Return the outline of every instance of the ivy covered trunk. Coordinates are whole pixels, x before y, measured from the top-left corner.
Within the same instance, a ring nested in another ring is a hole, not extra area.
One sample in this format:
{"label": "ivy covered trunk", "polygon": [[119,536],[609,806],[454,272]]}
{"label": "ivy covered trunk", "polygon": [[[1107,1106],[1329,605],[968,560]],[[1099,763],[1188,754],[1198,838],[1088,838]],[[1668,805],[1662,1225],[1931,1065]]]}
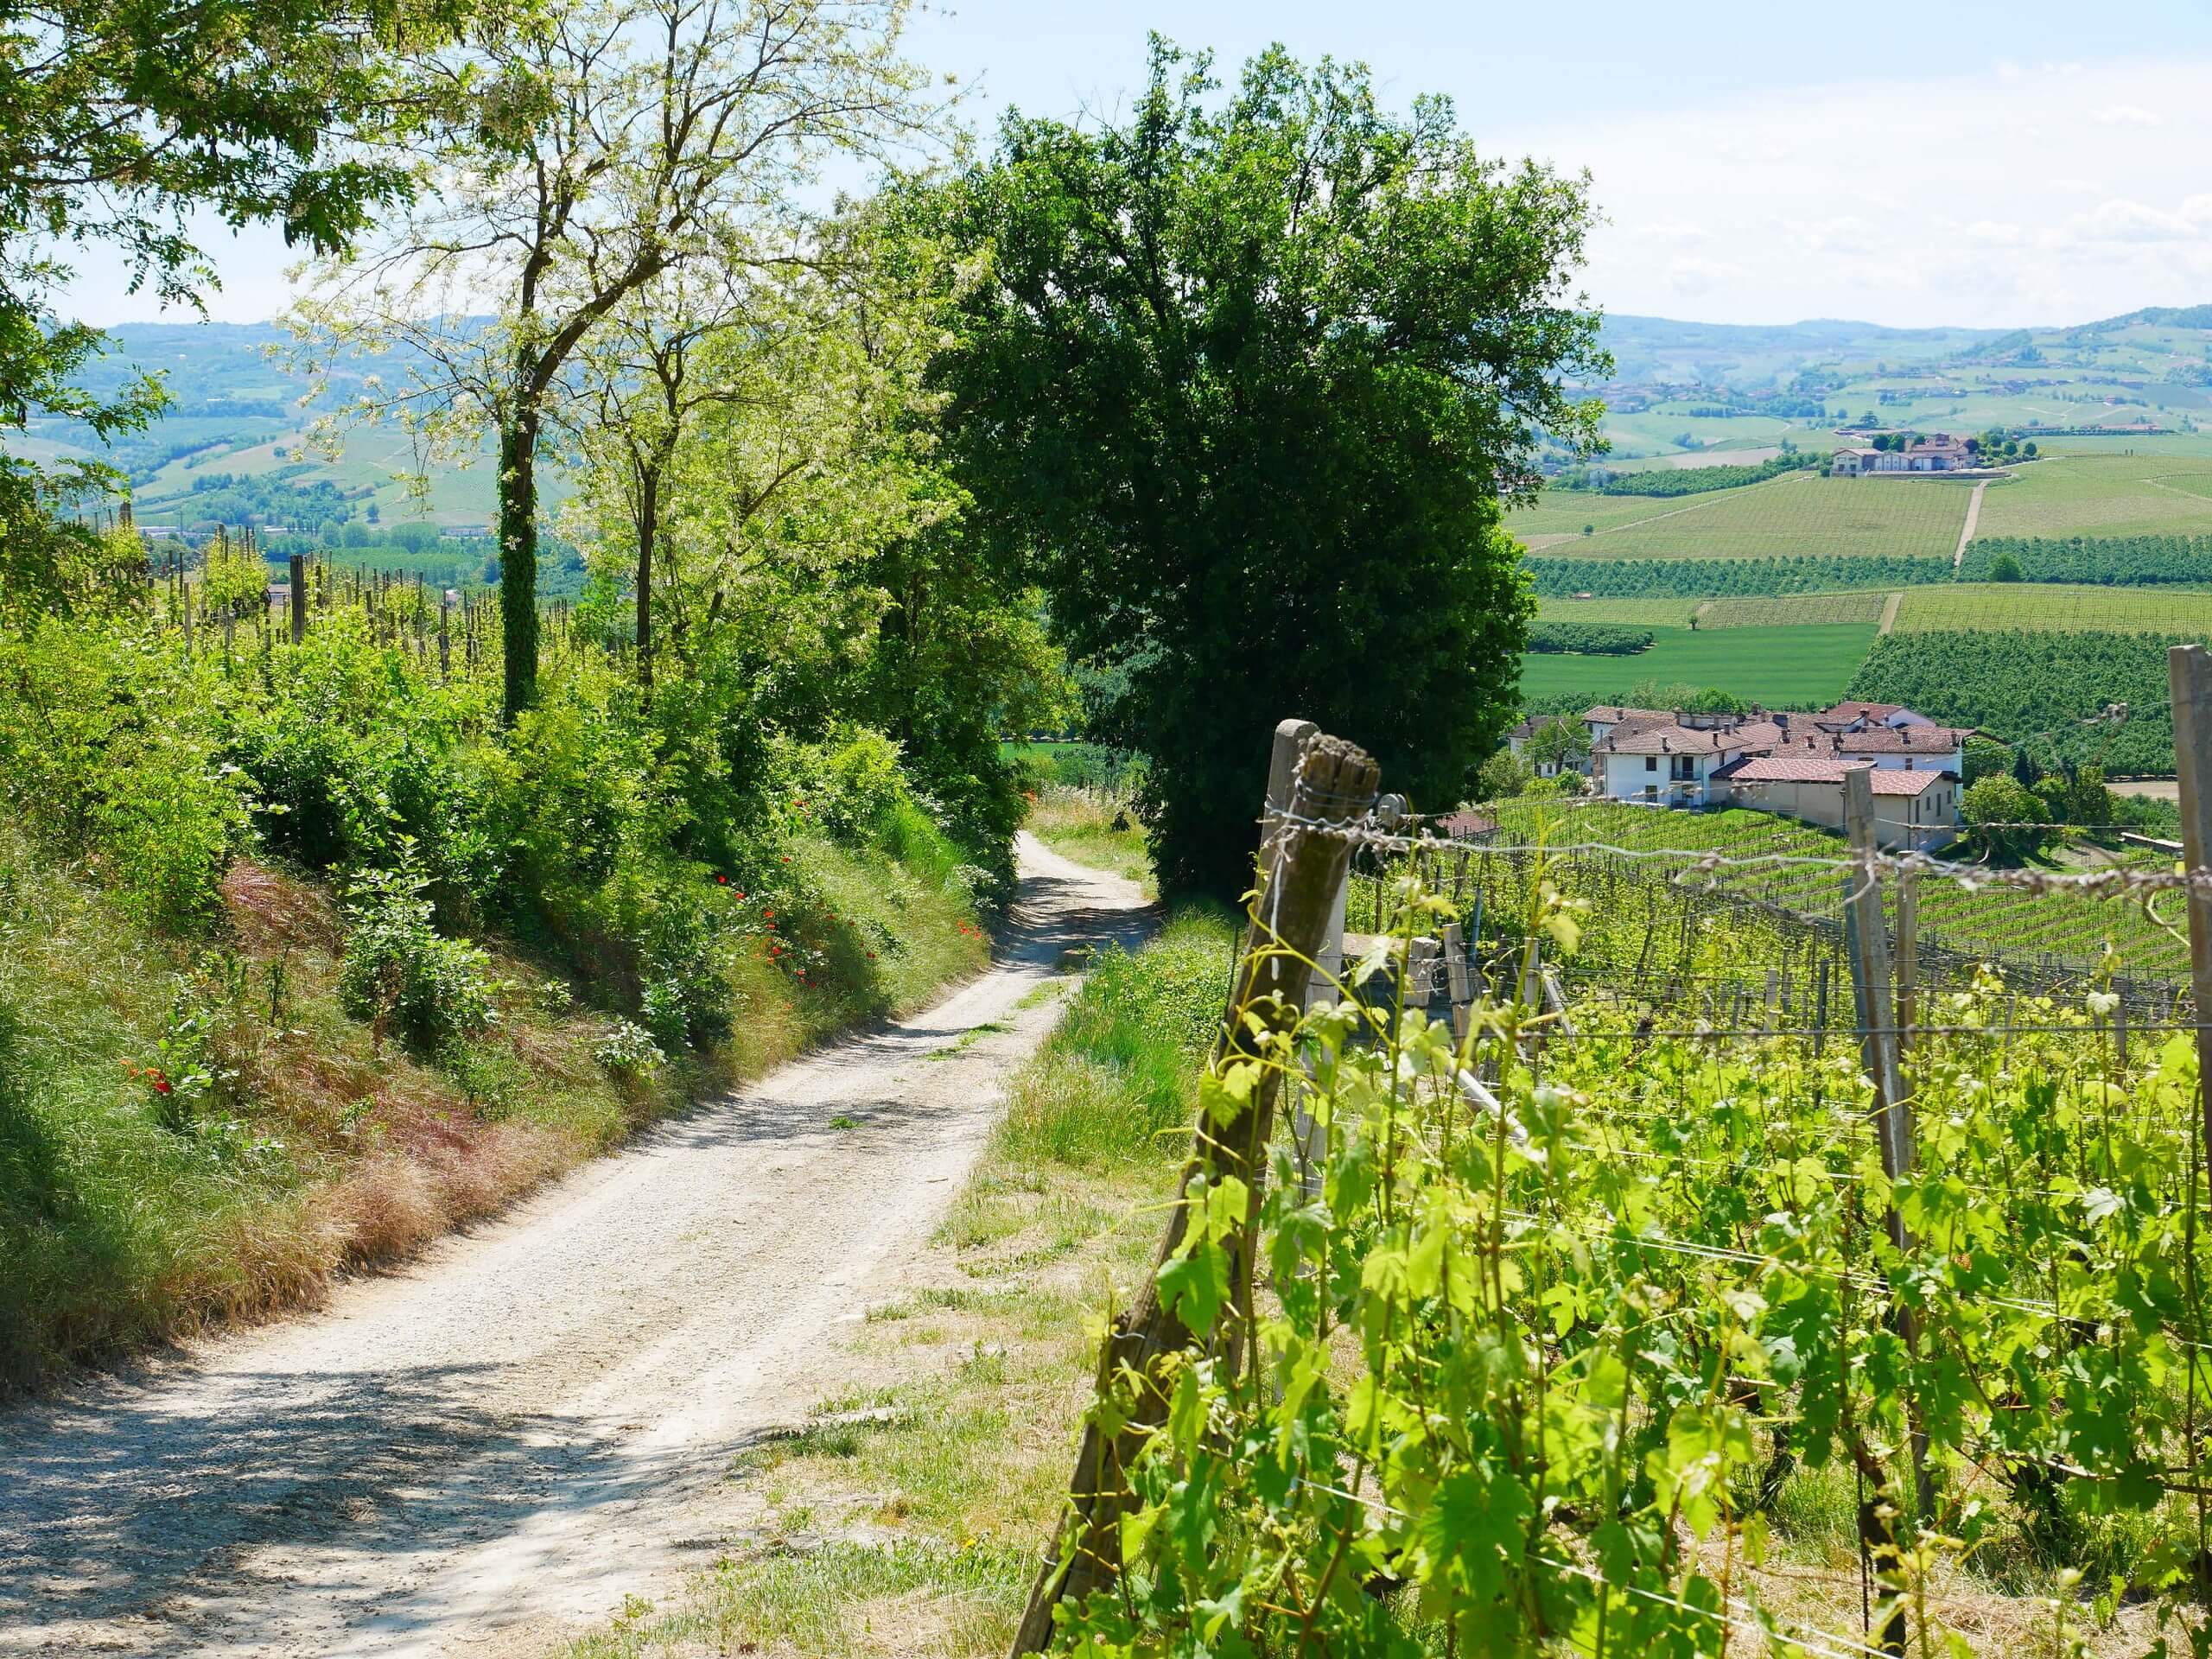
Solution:
{"label": "ivy covered trunk", "polygon": [[536,701],[538,660],[538,619],[536,602],[537,554],[535,454],[539,418],[532,408],[502,423],[500,433],[499,505],[504,663],[503,719],[510,725]]}

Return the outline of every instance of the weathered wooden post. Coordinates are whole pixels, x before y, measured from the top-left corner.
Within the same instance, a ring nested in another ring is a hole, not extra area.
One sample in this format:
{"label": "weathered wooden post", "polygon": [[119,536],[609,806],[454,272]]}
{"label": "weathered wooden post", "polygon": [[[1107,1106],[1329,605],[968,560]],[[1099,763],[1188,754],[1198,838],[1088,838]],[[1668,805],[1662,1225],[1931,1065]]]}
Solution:
{"label": "weathered wooden post", "polygon": [[[2185,871],[2193,878],[2202,880],[2212,849],[2212,658],[2201,645],[2184,645],[2169,648],[2169,671]],[[2212,1152],[2212,893],[2193,882],[2187,893],[2192,988],[2199,1070],[2201,1167]]]}
{"label": "weathered wooden post", "polygon": [[304,555],[296,552],[288,556],[288,568],[290,640],[295,646],[303,644],[307,627],[308,598],[307,589]]}
{"label": "weathered wooden post", "polygon": [[[1042,1653],[1052,1640],[1052,1611],[1063,1599],[1077,1602],[1115,1582],[1120,1570],[1119,1522],[1129,1502],[1125,1469],[1166,1415],[1170,1399],[1160,1382],[1161,1362],[1205,1339],[1231,1359],[1249,1332],[1254,1268],[1251,1235],[1262,1196],[1281,1068],[1264,1065],[1243,1106],[1227,1123],[1199,1124],[1178,1190],[1232,1175],[1246,1182],[1250,1198],[1243,1224],[1224,1242],[1230,1261],[1231,1299],[1215,1332],[1193,1332],[1161,1301],[1155,1277],[1145,1280],[1134,1307],[1116,1319],[1102,1349],[1097,1376],[1100,1392],[1122,1389],[1125,1376],[1140,1378],[1135,1396],[1117,1401],[1118,1433],[1103,1435],[1096,1421],[1085,1427],[1065,1508],[1018,1630],[1013,1654]],[[1294,719],[1277,727],[1270,777],[1294,780],[1282,791],[1270,788],[1261,847],[1262,874],[1223,1027],[1209,1063],[1209,1072],[1260,1058],[1248,1014],[1270,1030],[1282,1030],[1298,1016],[1350,862],[1351,840],[1328,827],[1351,822],[1376,798],[1378,769],[1364,751]],[[1164,1263],[1179,1249],[1188,1224],[1188,1205],[1173,1205],[1159,1259]]]}

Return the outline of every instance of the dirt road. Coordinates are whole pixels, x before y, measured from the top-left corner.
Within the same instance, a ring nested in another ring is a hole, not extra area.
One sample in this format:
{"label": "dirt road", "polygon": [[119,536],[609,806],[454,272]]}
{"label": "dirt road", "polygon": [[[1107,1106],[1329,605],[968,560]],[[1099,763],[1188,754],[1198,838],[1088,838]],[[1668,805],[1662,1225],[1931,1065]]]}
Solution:
{"label": "dirt road", "polygon": [[205,1344],[0,1418],[0,1651],[217,1656],[531,1654],[713,1558],[748,1498],[727,1475],[734,1455],[804,1415],[838,1382],[818,1338],[888,1293],[945,1210],[995,1116],[1005,1079],[1056,1017],[1051,1000],[1030,997],[1072,948],[1139,932],[1146,918],[1134,885],[1059,859],[1024,836],[1020,898],[995,967],[928,1012],[808,1058],[551,1187],[499,1224],[447,1242],[402,1272],[348,1284],[315,1316]]}

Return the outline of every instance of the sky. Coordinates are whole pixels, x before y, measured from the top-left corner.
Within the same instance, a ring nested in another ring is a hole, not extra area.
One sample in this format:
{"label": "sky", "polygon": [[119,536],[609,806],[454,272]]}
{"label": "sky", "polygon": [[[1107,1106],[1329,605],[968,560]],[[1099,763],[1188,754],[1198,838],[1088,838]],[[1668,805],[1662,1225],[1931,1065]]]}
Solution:
{"label": "sky", "polygon": [[[2212,10],[2203,0],[2133,0],[2101,6],[2025,0],[2003,7],[1790,6],[1415,0],[957,0],[918,16],[907,41],[912,55],[965,89],[967,118],[987,129],[1008,105],[1032,114],[1113,116],[1142,79],[1147,30],[1214,50],[1223,71],[1277,40],[1300,57],[1365,60],[1389,104],[1444,92],[1484,149],[1589,174],[1605,222],[1592,240],[1581,287],[1605,310],[1709,321],[1770,323],[1825,316],[1899,326],[2012,327],[2076,322],[2152,305],[2212,303]],[[207,301],[211,316],[239,322],[270,317],[289,298],[282,238],[264,229],[234,237],[217,225],[203,233],[223,286]],[[168,317],[112,271],[86,269],[71,291],[69,309],[94,323]]]}

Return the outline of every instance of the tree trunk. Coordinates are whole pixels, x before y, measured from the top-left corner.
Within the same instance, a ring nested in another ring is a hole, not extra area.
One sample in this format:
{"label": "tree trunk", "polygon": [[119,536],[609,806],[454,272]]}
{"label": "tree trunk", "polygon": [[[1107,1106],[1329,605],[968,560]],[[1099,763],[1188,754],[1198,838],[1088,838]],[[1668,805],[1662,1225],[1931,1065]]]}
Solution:
{"label": "tree trunk", "polygon": [[653,683],[653,639],[652,608],[654,546],[657,534],[659,466],[651,462],[640,467],[637,520],[636,622],[635,626],[639,685],[649,695]]}
{"label": "tree trunk", "polygon": [[504,664],[503,720],[509,724],[536,702],[538,664],[538,614],[536,602],[537,556],[535,454],[539,419],[533,409],[501,425],[499,495]]}

